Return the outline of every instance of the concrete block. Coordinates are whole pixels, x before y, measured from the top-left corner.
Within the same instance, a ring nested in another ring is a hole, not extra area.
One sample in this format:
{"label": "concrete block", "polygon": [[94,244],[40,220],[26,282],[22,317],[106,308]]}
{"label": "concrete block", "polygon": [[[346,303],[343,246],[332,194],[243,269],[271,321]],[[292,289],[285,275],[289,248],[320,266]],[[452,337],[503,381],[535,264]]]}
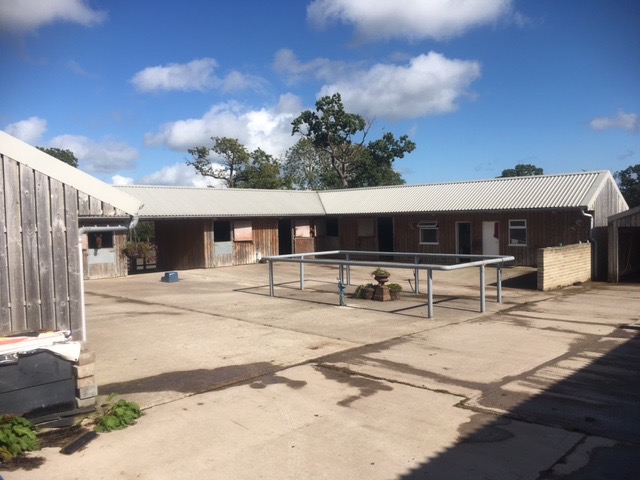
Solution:
{"label": "concrete block", "polygon": [[95,363],[91,363],[86,365],[75,365],[73,366],[75,377],[78,379],[89,377],[95,375]]}
{"label": "concrete block", "polygon": [[77,394],[77,398],[84,399],[86,399],[92,397],[96,397],[98,394],[98,389],[97,385],[92,385],[94,386],[87,386],[82,388],[78,388],[76,392]]}
{"label": "concrete block", "polygon": [[78,378],[76,382],[76,388],[80,389],[96,385],[95,377],[93,376],[87,376],[89,377],[82,378]]}
{"label": "concrete block", "polygon": [[91,351],[85,351],[80,354],[77,364],[81,366],[93,363],[95,363],[96,359],[96,357],[95,352]]}
{"label": "concrete block", "polygon": [[79,398],[76,398],[76,402],[77,408],[84,408],[96,406],[96,397],[94,396],[95,397],[91,397],[83,399]]}

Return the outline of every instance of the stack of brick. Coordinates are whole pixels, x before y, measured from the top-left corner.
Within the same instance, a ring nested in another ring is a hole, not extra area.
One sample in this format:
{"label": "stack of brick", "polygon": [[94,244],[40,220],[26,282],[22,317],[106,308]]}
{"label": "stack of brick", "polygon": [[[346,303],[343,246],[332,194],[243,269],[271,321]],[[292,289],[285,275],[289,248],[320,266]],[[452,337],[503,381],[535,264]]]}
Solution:
{"label": "stack of brick", "polygon": [[95,377],[95,352],[90,351],[88,342],[83,342],[80,356],[78,360],[74,365],[74,373],[76,381],[76,398],[77,408],[85,408],[95,406],[98,393],[98,389]]}
{"label": "stack of brick", "polygon": [[592,272],[591,265],[592,245],[588,243],[577,244],[555,247],[544,248],[537,251],[537,286],[539,290],[545,291],[591,280]]}

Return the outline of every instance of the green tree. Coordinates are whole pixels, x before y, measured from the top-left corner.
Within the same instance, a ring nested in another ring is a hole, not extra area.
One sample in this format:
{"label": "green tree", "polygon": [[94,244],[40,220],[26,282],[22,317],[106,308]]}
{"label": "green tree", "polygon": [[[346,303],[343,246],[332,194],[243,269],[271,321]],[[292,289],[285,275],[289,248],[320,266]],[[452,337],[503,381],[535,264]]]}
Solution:
{"label": "green tree", "polygon": [[49,148],[45,147],[38,147],[37,148],[47,154],[55,158],[76,168],[78,167],[78,160],[75,156],[73,152],[67,149],[62,149],[53,147]]}
{"label": "green tree", "polygon": [[[239,173],[243,172],[249,164],[250,160],[250,155],[245,146],[241,144],[238,140],[226,137],[212,137],[213,143],[213,147],[200,146],[187,150],[193,157],[193,161],[187,161],[187,164],[193,166],[200,175],[224,181],[225,185],[231,189],[237,186]],[[212,152],[217,155],[217,159],[212,162],[211,155]]]}
{"label": "green tree", "polygon": [[622,171],[615,172],[614,176],[618,183],[621,192],[630,208],[640,206],[640,164],[636,164],[628,167]]}
{"label": "green tree", "polygon": [[[415,149],[415,144],[405,135],[396,140],[392,133],[387,133],[380,139],[369,143],[365,148],[365,141],[370,125],[361,115],[345,112],[340,93],[323,97],[316,102],[316,112],[308,110],[301,113],[292,123],[292,134],[299,134],[304,138],[310,140],[318,155],[325,155],[341,187],[394,184],[403,181],[398,173],[393,171],[392,164],[395,158],[401,158]],[[367,169],[374,169],[369,173]]]}
{"label": "green tree", "polygon": [[503,170],[499,178],[504,177],[515,177],[524,176],[543,175],[543,168],[536,166],[532,164],[518,164],[515,168],[507,169]]}
{"label": "green tree", "polygon": [[348,187],[351,166],[357,159],[361,148],[364,144],[368,128],[367,122],[361,115],[345,112],[340,93],[323,97],[316,102],[316,111],[307,110],[301,113],[292,123],[292,135],[297,133],[311,140],[313,145],[319,152],[323,152],[328,156],[332,168],[338,176],[342,187]]}
{"label": "green tree", "polygon": [[279,162],[271,155],[258,148],[250,154],[250,161],[241,172],[238,173],[237,182],[236,186],[240,188],[273,189],[280,189],[286,186],[281,175]]}
{"label": "green tree", "polygon": [[404,154],[412,152],[415,148],[415,143],[409,139],[407,135],[403,135],[397,140],[392,133],[386,132],[381,139],[370,142],[353,165],[351,177],[349,181],[349,187],[362,187],[386,185],[400,185],[406,183],[401,175],[393,169],[393,163],[396,158],[404,158]]}
{"label": "green tree", "polygon": [[303,137],[292,147],[285,153],[283,161],[282,172],[286,184],[292,188],[302,190],[322,190],[330,188],[340,188],[340,182],[337,175],[331,166],[329,155],[325,152],[315,148],[311,139]]}

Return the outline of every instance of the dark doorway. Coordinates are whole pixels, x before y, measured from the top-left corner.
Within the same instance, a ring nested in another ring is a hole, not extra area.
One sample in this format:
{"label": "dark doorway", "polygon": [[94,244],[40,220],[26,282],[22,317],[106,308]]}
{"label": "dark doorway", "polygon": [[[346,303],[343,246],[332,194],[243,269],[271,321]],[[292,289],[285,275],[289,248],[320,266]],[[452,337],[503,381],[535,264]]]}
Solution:
{"label": "dark doorway", "polygon": [[283,255],[292,254],[292,221],[289,219],[279,219],[278,222],[278,235],[279,239],[278,244],[278,254]]}
{"label": "dark doorway", "polygon": [[[393,222],[393,218],[389,217],[381,217],[377,219],[377,225],[378,229],[377,233],[378,245],[378,251],[385,252],[394,252]],[[393,257],[387,257],[383,258],[381,255],[380,260],[389,260]]]}
{"label": "dark doorway", "polygon": [[[467,255],[471,254],[471,222],[456,222],[456,253],[460,254]],[[457,259],[461,262],[469,261],[470,259],[462,258]]]}

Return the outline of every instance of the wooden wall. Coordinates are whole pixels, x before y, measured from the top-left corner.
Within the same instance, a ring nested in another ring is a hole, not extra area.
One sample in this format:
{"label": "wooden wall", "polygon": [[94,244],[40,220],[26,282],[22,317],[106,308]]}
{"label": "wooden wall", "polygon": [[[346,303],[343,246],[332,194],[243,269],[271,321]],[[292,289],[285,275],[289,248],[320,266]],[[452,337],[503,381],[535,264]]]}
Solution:
{"label": "wooden wall", "polygon": [[[440,253],[456,254],[456,222],[470,222],[472,242],[471,254],[482,254],[482,221],[497,221],[500,225],[499,234],[500,254],[513,255],[517,265],[536,266],[536,252],[538,248],[571,244],[588,241],[589,219],[581,215],[579,211],[533,212],[496,212],[425,214],[399,215],[394,217],[394,252]],[[340,239],[341,249],[378,251],[377,226],[373,236],[365,237],[358,237],[356,217],[341,217],[340,222]],[[527,246],[508,246],[509,220],[523,220],[527,220]],[[437,221],[439,230],[439,243],[435,245],[421,245],[419,241],[419,231],[417,224],[421,221]]]}
{"label": "wooden wall", "polygon": [[44,175],[5,156],[0,156],[0,272],[0,333],[8,333],[42,329],[61,330],[71,330],[76,338],[81,338],[80,283],[80,263],[78,255],[78,191]]}

